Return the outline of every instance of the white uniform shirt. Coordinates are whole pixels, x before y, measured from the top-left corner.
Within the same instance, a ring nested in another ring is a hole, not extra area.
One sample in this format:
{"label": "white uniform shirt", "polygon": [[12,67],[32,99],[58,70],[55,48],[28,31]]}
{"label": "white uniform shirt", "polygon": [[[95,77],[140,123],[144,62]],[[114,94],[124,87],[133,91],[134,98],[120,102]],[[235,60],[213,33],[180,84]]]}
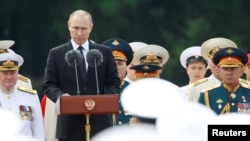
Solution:
{"label": "white uniform shirt", "polygon": [[198,102],[198,101],[200,94],[202,91],[203,90],[210,87],[221,83],[222,82],[218,80],[214,75],[211,75],[207,78],[205,78],[197,81],[203,81],[204,79],[208,79],[206,80],[205,81],[201,83],[196,86],[194,86],[191,84],[188,90],[188,101],[194,102]]}
{"label": "white uniform shirt", "polygon": [[19,131],[20,135],[32,137],[36,139],[43,140],[44,140],[44,131],[42,114],[40,104],[39,98],[37,94],[33,94],[28,92],[19,90],[16,85],[11,93],[9,93],[1,89],[0,90],[0,107],[14,113],[14,115],[16,115],[19,120],[18,122],[22,123],[21,124],[20,129]]}
{"label": "white uniform shirt", "polygon": [[188,90],[191,85],[191,83],[187,84],[189,85],[182,86],[180,87],[181,95],[185,101],[188,99]]}

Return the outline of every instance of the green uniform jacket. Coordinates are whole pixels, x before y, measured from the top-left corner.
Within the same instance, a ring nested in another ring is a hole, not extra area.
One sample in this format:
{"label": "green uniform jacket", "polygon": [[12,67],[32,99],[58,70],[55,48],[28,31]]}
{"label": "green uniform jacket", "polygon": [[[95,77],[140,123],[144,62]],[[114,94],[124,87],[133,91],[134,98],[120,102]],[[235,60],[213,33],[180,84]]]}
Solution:
{"label": "green uniform jacket", "polygon": [[[132,118],[132,116],[124,110],[124,109],[120,101],[119,102],[119,112],[116,117],[116,125],[129,124],[130,118]],[[120,98],[123,91],[129,84],[129,82],[125,80],[124,81],[124,82],[121,86],[120,92],[121,90],[119,97]],[[113,122],[113,118],[111,114],[110,118],[112,125],[114,121]]]}
{"label": "green uniform jacket", "polygon": [[240,112],[249,113],[250,115],[250,86],[241,84],[238,85],[232,89],[233,88],[226,87],[223,83],[205,90],[201,92],[198,102],[205,105],[214,111],[219,115],[220,114],[232,112]]}

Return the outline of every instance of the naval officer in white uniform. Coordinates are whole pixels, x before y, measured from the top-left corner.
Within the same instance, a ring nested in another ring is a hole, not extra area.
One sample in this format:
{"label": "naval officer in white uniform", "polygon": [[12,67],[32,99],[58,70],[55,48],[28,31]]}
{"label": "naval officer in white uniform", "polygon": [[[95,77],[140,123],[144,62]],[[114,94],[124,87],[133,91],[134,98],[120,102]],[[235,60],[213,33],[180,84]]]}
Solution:
{"label": "naval officer in white uniform", "polygon": [[9,111],[18,117],[18,121],[19,120],[21,124],[19,130],[20,135],[31,137],[35,139],[44,140],[44,131],[42,114],[40,104],[39,98],[37,94],[37,91],[32,89],[21,86],[20,87],[17,83],[18,76],[18,72],[20,68],[24,61],[22,57],[19,55],[15,53],[2,53],[4,54],[0,54],[0,106],[1,108]]}

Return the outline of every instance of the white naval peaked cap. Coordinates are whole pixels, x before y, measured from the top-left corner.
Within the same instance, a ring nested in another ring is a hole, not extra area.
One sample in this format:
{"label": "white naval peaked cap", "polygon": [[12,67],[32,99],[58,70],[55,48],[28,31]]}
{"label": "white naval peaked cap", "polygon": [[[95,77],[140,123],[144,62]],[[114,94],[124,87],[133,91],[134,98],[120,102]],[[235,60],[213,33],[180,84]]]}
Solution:
{"label": "white naval peaked cap", "polygon": [[201,53],[203,57],[207,60],[210,58],[213,58],[214,54],[220,49],[227,47],[231,47],[238,48],[236,44],[237,43],[235,43],[231,40],[226,38],[218,37],[217,38],[213,38],[209,39],[202,43],[201,48]]}
{"label": "white naval peaked cap", "polygon": [[13,44],[14,46],[15,41],[11,40],[1,40],[0,43],[0,49],[9,49]]}
{"label": "white naval peaked cap", "polygon": [[[156,118],[163,109],[166,113],[169,110],[166,108],[172,108],[171,106],[177,105],[172,103],[178,103],[179,106],[183,102],[184,102],[180,92],[179,87],[172,83],[166,80],[158,78],[144,78],[142,79],[136,80],[136,81],[130,84],[125,88],[121,94],[121,103],[125,110],[132,115],[144,118]],[[164,103],[172,104],[174,104],[169,107],[163,106],[166,104]]]}
{"label": "white naval peaked cap", "polygon": [[201,52],[201,47],[199,46],[193,46],[188,48],[187,48],[184,50],[182,52],[180,56],[180,62],[183,67],[183,68],[187,68],[187,63],[190,64],[188,63],[197,62],[202,62],[206,64],[206,66],[208,66],[207,63],[207,61],[202,57]]}
{"label": "white naval peaked cap", "polygon": [[148,45],[147,43],[135,41],[136,42],[130,42],[129,44],[131,47],[133,51],[134,52],[135,52],[140,49]]}
{"label": "white naval peaked cap", "polygon": [[24,61],[23,57],[15,53],[2,53],[4,54],[0,54],[0,71],[14,70],[18,70],[21,65],[22,65]]}
{"label": "white naval peaked cap", "polygon": [[13,50],[9,49],[12,45],[13,47],[13,44],[16,42],[12,40],[3,40],[1,41],[0,42],[0,54],[10,52],[11,53],[15,53]]}
{"label": "white naval peaked cap", "polygon": [[[182,106],[177,107],[174,105],[171,107],[173,111],[165,112],[161,112],[161,115],[157,118],[156,123],[156,128],[159,134],[159,137],[164,140],[188,141],[205,141],[207,138],[207,125],[210,119],[215,117],[217,116],[215,112],[203,105],[199,103],[189,102],[185,102]],[[176,106],[178,103],[178,101],[176,101]],[[185,118],[184,120],[182,119]]]}
{"label": "white naval peaked cap", "polygon": [[133,62],[136,65],[140,64],[144,64],[145,62],[150,63],[165,64],[166,64],[169,58],[169,52],[163,47],[158,45],[150,44],[138,50],[134,53]]}
{"label": "white naval peaked cap", "polygon": [[7,49],[8,53],[16,53],[11,49]]}

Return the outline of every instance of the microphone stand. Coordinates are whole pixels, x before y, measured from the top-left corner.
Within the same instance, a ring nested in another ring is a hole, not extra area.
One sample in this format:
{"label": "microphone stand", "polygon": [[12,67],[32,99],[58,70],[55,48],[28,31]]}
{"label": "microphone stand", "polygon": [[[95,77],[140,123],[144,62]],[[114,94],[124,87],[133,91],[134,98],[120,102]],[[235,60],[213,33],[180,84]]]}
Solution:
{"label": "microphone stand", "polygon": [[95,70],[96,79],[97,87],[97,93],[99,96],[100,93],[99,89],[99,85],[97,71],[96,59],[96,57],[94,60]]}
{"label": "microphone stand", "polygon": [[79,85],[78,78],[77,66],[76,59],[74,59],[75,69],[76,76],[77,90],[77,95],[80,95]]}
{"label": "microphone stand", "polygon": [[[85,127],[86,137],[86,141],[90,141],[90,133],[91,127],[89,122],[90,114],[85,114],[86,122]],[[99,85],[97,71],[96,58],[94,60],[95,73],[96,77],[97,91],[98,96],[100,93],[99,89]]]}

